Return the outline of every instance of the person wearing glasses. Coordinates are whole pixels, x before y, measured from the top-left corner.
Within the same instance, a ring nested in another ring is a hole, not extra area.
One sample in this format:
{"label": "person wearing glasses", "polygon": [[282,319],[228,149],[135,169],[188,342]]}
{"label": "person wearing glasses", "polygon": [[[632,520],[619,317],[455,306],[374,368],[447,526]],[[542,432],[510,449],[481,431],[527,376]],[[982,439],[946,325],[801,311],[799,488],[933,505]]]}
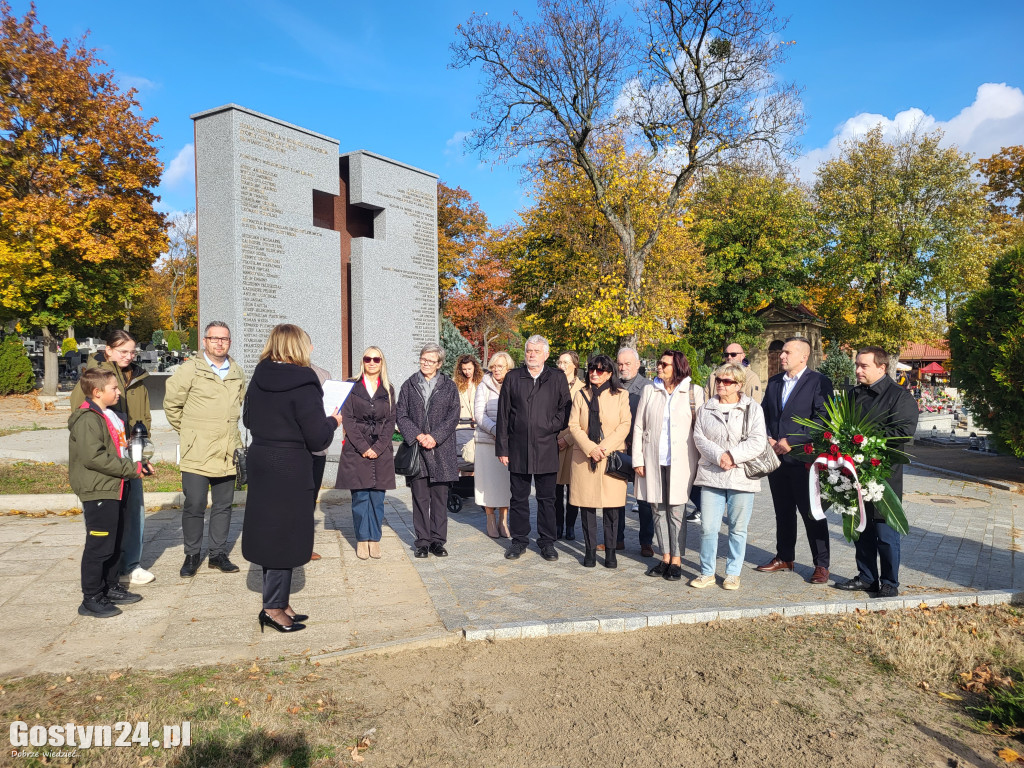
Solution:
{"label": "person wearing glasses", "polygon": [[694,431],[694,442],[699,453],[696,483],[701,486],[702,515],[700,557],[701,573],[689,582],[692,587],[703,588],[714,584],[719,536],[724,516],[728,523],[728,552],[723,588],[729,590],[740,589],[740,575],[746,551],[747,528],[753,507],[754,494],[761,490],[761,480],[747,477],[741,464],[759,455],[767,448],[767,435],[763,410],[752,398],[742,393],[747,370],[741,365],[726,363],[714,371],[716,394],[698,410]]}
{"label": "person wearing glasses", "polygon": [[650,503],[653,514],[653,526],[662,559],[647,570],[647,575],[673,581],[682,580],[681,559],[686,544],[685,509],[696,475],[698,456],[693,434],[697,409],[706,401],[702,386],[693,384],[690,363],[681,351],[665,350],[657,363],[658,375],[651,386],[644,388],[637,410],[632,439],[633,464],[636,476],[634,487],[636,498]]}
{"label": "person wearing glasses", "polygon": [[396,422],[395,394],[388,377],[386,360],[378,347],[369,347],[363,353],[359,376],[352,379],[353,387],[341,410],[342,422],[345,426],[345,439],[339,461],[336,488],[351,490],[353,523],[357,544],[356,554],[359,559],[379,559],[385,491],[396,489],[395,468],[392,439]]}
{"label": "person wearing glasses", "polygon": [[[136,423],[142,421],[148,434],[152,436],[152,426],[149,393],[144,381],[150,374],[136,362],[137,350],[136,341],[126,330],[114,330],[106,340],[106,348],[88,361],[87,368],[98,367],[113,372],[117,382],[119,398],[113,409],[124,415],[124,425],[129,434]],[[141,566],[145,518],[145,508],[142,478],[126,479],[128,489],[118,580],[136,586],[151,583],[156,577]],[[70,397],[72,411],[76,412],[88,397],[77,383]]]}
{"label": "person wearing glasses", "polygon": [[484,376],[476,392],[474,409],[476,450],[474,469],[474,494],[476,504],[484,508],[487,518],[487,534],[492,538],[509,538],[508,515],[511,495],[509,470],[495,456],[494,445],[499,398],[503,382],[507,374],[514,366],[514,361],[507,352],[502,351],[491,356],[489,363],[490,372]]}
{"label": "person wearing glasses", "polygon": [[447,498],[450,484],[458,480],[459,474],[455,435],[460,413],[459,392],[454,382],[441,372],[446,352],[438,343],[427,343],[420,351],[419,370],[405,381],[400,390],[397,407],[397,426],[407,444],[419,443],[421,468],[419,476],[406,478],[412,489],[416,558],[425,558],[430,554],[440,557],[447,557]]}
{"label": "person wearing glasses", "polygon": [[605,568],[617,568],[615,541],[619,516],[624,514],[627,491],[627,481],[605,473],[608,455],[625,447],[631,424],[631,414],[628,392],[622,388],[612,360],[606,355],[600,354],[591,358],[587,367],[588,384],[574,396],[568,425],[573,439],[573,448],[570,489],[570,502],[580,508],[585,546],[584,567],[596,566],[597,540],[596,510],[602,508],[605,548]]}
{"label": "person wearing glasses", "polygon": [[[556,486],[555,509],[556,537],[575,541],[575,526],[578,515],[578,508],[568,501],[569,485],[571,479],[572,437],[567,427],[558,435],[559,463]],[[559,356],[556,365],[566,375],[571,399],[587,384],[580,375],[578,354],[573,351],[566,351]]]}
{"label": "person wearing glasses", "polygon": [[[757,374],[750,368],[750,364],[745,355],[744,347],[737,343],[730,343],[724,348],[723,359],[723,364],[731,363],[743,366],[746,375],[746,379],[743,386],[742,393],[750,397],[760,404],[764,394],[761,381]],[[711,372],[705,394],[711,397],[716,394],[714,386],[714,372]]]}
{"label": "person wearing glasses", "polygon": [[208,566],[228,574],[240,571],[228,558],[228,542],[235,478],[234,451],[243,446],[238,426],[246,385],[243,369],[230,357],[231,335],[226,322],[212,321],[206,327],[203,338],[204,351],[184,362],[167,381],[164,408],[168,422],[180,437],[180,468],[182,472],[182,488],[185,499],[182,512],[182,526],[185,559],[179,573],[182,578],[194,577],[201,562],[205,512],[209,494],[210,500]]}

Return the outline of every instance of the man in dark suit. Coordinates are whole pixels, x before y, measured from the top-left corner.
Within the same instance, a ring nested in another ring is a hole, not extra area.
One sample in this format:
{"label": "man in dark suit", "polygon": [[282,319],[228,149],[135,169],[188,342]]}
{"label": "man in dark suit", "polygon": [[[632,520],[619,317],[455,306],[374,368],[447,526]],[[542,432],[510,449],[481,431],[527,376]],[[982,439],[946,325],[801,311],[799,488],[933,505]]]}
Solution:
{"label": "man in dark suit", "polygon": [[[862,412],[880,426],[887,437],[912,437],[916,431],[919,415],[916,402],[911,394],[900,386],[887,375],[889,356],[881,347],[865,347],[858,351],[855,368],[858,384],[850,395]],[[845,590],[861,590],[876,593],[877,597],[898,597],[898,573],[900,561],[900,534],[890,527],[872,503],[866,503],[868,523],[855,544],[858,575],[852,579],[834,584],[837,588]],[[888,480],[890,487],[902,499],[903,465],[896,463]]]}
{"label": "man in dark suit", "polygon": [[527,548],[531,528],[529,506],[531,479],[536,489],[538,544],[543,558],[552,562],[559,557],[553,545],[557,534],[555,522],[555,490],[559,461],[557,439],[559,433],[567,426],[571,402],[566,378],[563,372],[544,367],[551,348],[545,337],[534,335],[525,344],[525,366],[509,372],[502,383],[496,422],[495,455],[510,471],[511,496],[509,522],[512,541],[504,557],[517,560]]}
{"label": "man in dark suit", "polygon": [[811,516],[807,464],[787,455],[809,441],[808,428],[795,422],[794,417],[800,417],[820,421],[825,413],[824,403],[833,395],[833,385],[827,377],[806,367],[812,347],[806,338],[793,337],[786,340],[779,361],[784,372],[769,378],[762,405],[765,415],[769,442],[782,461],[780,467],[768,476],[776,516],[777,530],[776,556],[756,568],[763,573],[794,569],[797,529],[796,514],[798,510],[803,520],[815,568],[809,582],[816,584],[826,584],[829,577],[830,549],[827,522],[816,520]]}

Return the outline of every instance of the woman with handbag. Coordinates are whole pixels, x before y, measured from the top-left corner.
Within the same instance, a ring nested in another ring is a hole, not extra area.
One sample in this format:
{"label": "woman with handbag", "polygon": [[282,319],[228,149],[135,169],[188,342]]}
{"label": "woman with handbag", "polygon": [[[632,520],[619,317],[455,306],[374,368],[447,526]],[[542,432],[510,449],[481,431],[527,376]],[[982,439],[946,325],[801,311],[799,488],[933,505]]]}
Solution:
{"label": "woman with handbag", "polygon": [[351,490],[353,525],[357,542],[356,554],[359,559],[379,559],[385,491],[396,489],[393,438],[396,421],[395,393],[388,377],[386,359],[379,348],[369,347],[364,351],[359,375],[352,380],[353,388],[343,404],[341,413],[345,429],[345,439],[339,461],[336,488]]}
{"label": "woman with handbag", "polygon": [[501,387],[506,375],[514,366],[514,361],[507,352],[499,352],[491,356],[489,363],[490,373],[486,374],[477,388],[474,409],[476,428],[475,440],[476,450],[474,465],[474,494],[476,504],[484,508],[487,518],[487,534],[492,538],[509,538],[508,509],[511,497],[509,469],[496,458],[494,446],[498,403]]}
{"label": "woman with handbag", "polygon": [[[590,359],[587,370],[588,384],[574,396],[568,426],[573,441],[569,496],[570,503],[578,507],[582,521],[585,545],[584,567],[596,566],[597,536],[596,509],[602,508],[605,541],[616,541],[618,516],[624,514],[627,491],[627,481],[606,472],[610,455],[624,448],[631,422],[628,394],[620,385],[614,362],[607,355],[599,354]],[[605,568],[617,568],[615,547],[608,547],[605,552]]]}
{"label": "woman with handbag", "polygon": [[398,400],[396,420],[405,445],[418,451],[418,470],[405,476],[412,491],[415,538],[415,558],[426,558],[429,553],[439,557],[447,557],[447,503],[450,484],[457,481],[459,475],[457,459],[455,434],[459,417],[459,402],[458,391],[453,381],[441,372],[446,352],[438,343],[428,343],[420,350],[419,371],[408,378],[402,385]]}
{"label": "woman with handbag", "polygon": [[324,416],[322,389],[316,374],[310,366],[311,338],[299,327],[288,323],[273,327],[247,389],[243,420],[253,437],[247,453],[248,490],[242,534],[242,553],[245,558],[263,568],[263,609],[257,617],[262,631],[268,625],[280,632],[292,632],[304,629],[307,616],[295,613],[290,606],[292,570],[310,561],[313,549],[315,497],[312,453],[329,447],[341,420],[340,409],[330,416]]}
{"label": "woman with handbag", "polygon": [[[568,502],[568,489],[571,476],[572,442],[571,434],[568,427],[558,434],[559,466],[556,482],[555,500],[556,536],[568,540],[575,540],[575,526],[579,508]],[[587,384],[579,375],[579,358],[575,351],[565,351],[558,357],[557,366],[565,375],[569,384],[570,400]]]}
{"label": "woman with handbag", "polygon": [[682,576],[681,559],[686,543],[685,508],[696,475],[698,455],[693,433],[697,410],[705,401],[704,389],[692,383],[690,363],[683,352],[668,350],[662,353],[657,365],[658,375],[652,386],[643,388],[634,426],[632,445],[635,475],[634,488],[636,498],[651,503],[656,536],[663,559],[647,570],[647,575],[677,582]]}
{"label": "woman with handbag", "polygon": [[694,442],[700,454],[696,482],[701,487],[702,529],[700,555],[701,574],[689,582],[692,587],[701,588],[714,585],[719,533],[724,516],[728,519],[729,547],[723,589],[739,589],[741,571],[745,555],[747,527],[752,511],[754,494],[762,489],[759,477],[748,477],[743,464],[760,457],[768,445],[766,427],[762,408],[750,397],[741,393],[746,374],[745,368],[728,362],[714,371],[716,394],[698,410],[694,433]]}
{"label": "woman with handbag", "polygon": [[483,372],[480,364],[474,355],[463,355],[458,358],[454,371],[453,379],[459,393],[460,410],[458,426],[456,432],[456,447],[460,473],[464,475],[472,475],[474,470],[475,454],[475,443],[471,444],[474,438],[476,425],[474,413],[476,391],[483,377]]}

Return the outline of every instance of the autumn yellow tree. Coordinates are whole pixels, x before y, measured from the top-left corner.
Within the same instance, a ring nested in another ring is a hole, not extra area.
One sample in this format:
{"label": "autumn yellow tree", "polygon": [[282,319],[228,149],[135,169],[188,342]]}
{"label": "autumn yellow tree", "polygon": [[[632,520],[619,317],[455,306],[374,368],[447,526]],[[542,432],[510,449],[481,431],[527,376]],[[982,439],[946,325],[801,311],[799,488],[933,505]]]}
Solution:
{"label": "autumn yellow tree", "polygon": [[655,247],[651,250],[639,288],[644,310],[637,313],[621,241],[596,204],[584,174],[575,164],[551,160],[538,166],[534,191],[535,205],[522,214],[522,224],[508,232],[496,249],[508,266],[512,295],[522,306],[521,333],[543,333],[558,347],[574,348],[582,354],[598,348],[610,350],[626,339],[641,348],[667,343],[681,333],[695,300],[695,290],[705,282],[700,251],[690,239],[682,205],[668,222],[659,221],[661,213],[652,202],[664,196],[666,180],[646,164],[642,156],[628,151],[621,140],[606,140],[592,151],[607,181],[605,203],[630,219],[631,227],[644,238],[653,227],[662,230]]}
{"label": "autumn yellow tree", "polygon": [[12,15],[9,3],[0,2],[0,312],[26,329],[38,329],[46,340],[44,392],[55,393],[60,334],[72,324],[95,325],[126,316],[126,304],[138,298],[146,272],[166,245],[163,216],[152,208],[161,170],[151,129],[155,120],[142,118],[133,90],[121,91],[112,74],[83,41],[55,43],[38,20],[33,6],[22,19]]}
{"label": "autumn yellow tree", "polygon": [[1002,246],[1012,246],[1024,243],[1024,145],[1017,145],[1003,148],[996,154],[978,161],[977,168],[984,178],[983,188],[988,198],[998,241]]}
{"label": "autumn yellow tree", "polygon": [[470,266],[481,253],[486,244],[489,232],[487,217],[468,192],[460,187],[451,187],[439,180],[437,191],[438,261],[438,279],[439,309],[443,312],[449,299],[456,293],[459,284],[468,276]]}

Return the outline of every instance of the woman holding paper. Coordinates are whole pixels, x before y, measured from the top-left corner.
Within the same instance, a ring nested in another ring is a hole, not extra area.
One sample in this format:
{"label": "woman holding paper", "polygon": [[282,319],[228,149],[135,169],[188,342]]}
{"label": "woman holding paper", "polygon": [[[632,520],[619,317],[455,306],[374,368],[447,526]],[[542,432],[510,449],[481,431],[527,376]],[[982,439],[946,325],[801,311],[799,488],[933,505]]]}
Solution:
{"label": "woman holding paper", "polygon": [[342,407],[341,413],[345,429],[345,439],[340,457],[336,488],[351,490],[353,522],[357,543],[356,555],[360,559],[381,558],[380,544],[385,491],[396,489],[392,441],[396,416],[394,391],[389,381],[385,358],[379,348],[369,347],[364,351],[359,375],[352,380],[353,387]]}
{"label": "woman holding paper", "polygon": [[247,560],[263,567],[263,609],[257,617],[262,630],[266,625],[280,632],[292,632],[304,629],[305,616],[297,615],[289,604],[293,569],[310,561],[313,548],[315,491],[313,473],[313,452],[329,447],[341,420],[340,412],[325,417],[322,389],[316,374],[310,366],[311,339],[299,326],[281,323],[273,328],[247,389],[243,413],[244,424],[251,431],[252,441],[248,451],[248,490],[242,534],[242,553]]}

